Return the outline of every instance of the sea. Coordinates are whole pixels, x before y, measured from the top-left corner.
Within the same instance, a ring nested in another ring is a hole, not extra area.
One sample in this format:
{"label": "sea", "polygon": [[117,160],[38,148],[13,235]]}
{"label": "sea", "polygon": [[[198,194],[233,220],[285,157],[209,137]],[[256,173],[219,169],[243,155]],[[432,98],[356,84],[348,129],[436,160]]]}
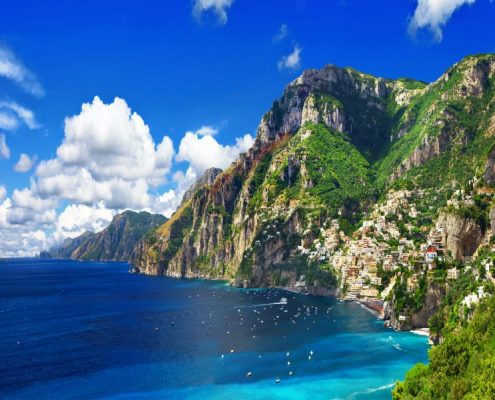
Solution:
{"label": "sea", "polygon": [[407,370],[416,363],[427,361],[427,338],[406,332],[399,333],[383,327],[383,321],[358,304],[274,289],[236,289],[221,281],[188,280],[130,274],[127,263],[86,262],[18,259],[0,261],[0,399],[7,399],[285,399],[357,399],[390,399],[394,382],[403,379]]}

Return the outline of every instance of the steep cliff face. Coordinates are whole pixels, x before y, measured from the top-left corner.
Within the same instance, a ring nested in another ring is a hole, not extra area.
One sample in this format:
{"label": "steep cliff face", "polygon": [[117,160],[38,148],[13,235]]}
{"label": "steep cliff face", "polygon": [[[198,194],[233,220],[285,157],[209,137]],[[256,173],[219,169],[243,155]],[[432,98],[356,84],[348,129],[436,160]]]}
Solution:
{"label": "steep cliff face", "polygon": [[[467,57],[431,85],[407,79],[391,80],[378,78],[346,68],[328,66],[320,70],[308,70],[290,84],[261,120],[254,146],[225,171],[214,178],[206,179],[190,191],[173,217],[138,245],[134,264],[137,271],[149,274],[183,277],[223,278],[243,286],[289,286],[315,293],[339,294],[338,282],[341,277],[317,243],[332,242],[335,249],[343,244],[366,216],[367,210],[397,182],[406,182],[421,191],[425,189],[447,196],[449,187],[464,185],[487,165],[490,150],[495,144],[489,123],[494,110],[493,89],[495,56]],[[448,218],[439,222],[448,234],[445,244],[460,259],[473,253],[482,235],[475,225]],[[432,210],[443,206],[437,195],[424,202]],[[427,224],[439,216],[430,211]],[[444,168],[446,173],[433,172]],[[423,324],[426,317],[418,316]],[[432,306],[423,315],[430,314]]]}
{"label": "steep cliff face", "polygon": [[429,320],[440,308],[446,292],[445,287],[435,282],[431,282],[425,291],[425,296],[420,306],[414,309],[407,309],[401,312],[396,311],[396,300],[394,297],[385,303],[384,314],[385,326],[387,326],[401,331],[412,330],[414,329],[428,327]]}
{"label": "steep cliff face", "polygon": [[484,231],[477,221],[472,218],[462,215],[456,209],[449,212],[442,212],[437,221],[437,229],[442,232],[442,241],[445,245],[445,249],[450,252],[453,258],[459,261],[463,261],[467,257],[471,257],[476,251],[483,239],[484,235]]}
{"label": "steep cliff face", "polygon": [[166,218],[161,215],[144,212],[136,213],[129,210],[115,216],[109,226],[102,231],[98,233],[87,232],[80,236],[74,239],[68,239],[59,249],[51,250],[50,253],[57,258],[67,258],[81,260],[120,261],[129,261],[133,259],[135,248],[139,241],[144,237],[147,232],[156,228],[165,222]]}

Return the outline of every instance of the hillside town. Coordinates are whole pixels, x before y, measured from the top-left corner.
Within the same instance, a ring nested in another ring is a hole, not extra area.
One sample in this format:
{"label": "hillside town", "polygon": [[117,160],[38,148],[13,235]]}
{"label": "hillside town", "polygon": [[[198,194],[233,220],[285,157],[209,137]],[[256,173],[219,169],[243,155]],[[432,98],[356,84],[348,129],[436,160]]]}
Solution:
{"label": "hillside town", "polygon": [[[386,300],[395,283],[397,271],[407,271],[407,291],[412,292],[416,289],[422,276],[433,273],[438,263],[443,261],[451,253],[445,248],[446,234],[441,226],[435,225],[420,227],[420,221],[424,220],[425,213],[418,210],[417,204],[421,203],[421,199],[432,194],[424,191],[397,190],[389,192],[385,200],[374,207],[367,219],[363,221],[361,227],[350,236],[345,235],[339,228],[338,219],[333,220],[329,229],[321,229],[321,236],[313,242],[310,249],[300,245],[299,250],[311,259],[332,266],[339,277],[340,290],[344,299],[365,302],[377,302]],[[459,190],[447,203],[448,208],[474,205],[472,196]],[[469,307],[480,300],[485,295],[481,286],[478,291],[466,297],[464,303]],[[459,266],[452,265],[446,272],[446,280],[457,280],[461,273]],[[491,271],[493,260],[488,258],[484,265],[487,272],[486,278],[494,281]],[[466,257],[463,261],[466,265],[465,270],[470,270],[471,257]],[[491,244],[491,250],[495,252],[495,245]]]}

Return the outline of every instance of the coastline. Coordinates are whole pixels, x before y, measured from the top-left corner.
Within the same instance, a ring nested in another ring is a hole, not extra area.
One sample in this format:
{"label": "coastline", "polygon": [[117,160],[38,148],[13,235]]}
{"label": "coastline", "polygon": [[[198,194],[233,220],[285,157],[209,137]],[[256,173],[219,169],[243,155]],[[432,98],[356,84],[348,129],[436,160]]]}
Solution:
{"label": "coastline", "polygon": [[412,333],[417,334],[415,335],[425,336],[429,337],[430,335],[429,328],[419,328],[409,331]]}
{"label": "coastline", "polygon": [[[256,287],[259,289],[263,289],[274,288],[301,295],[309,295],[335,298],[338,302],[355,302],[373,314],[377,318],[383,321],[385,317],[384,313],[385,309],[385,302],[378,299],[366,299],[368,300],[344,298],[330,294],[316,293],[308,292],[306,288],[302,288],[291,286],[272,286],[270,287]],[[215,280],[225,282],[225,284],[232,287],[243,288],[243,286],[238,285],[235,281],[231,280],[214,279],[206,277],[185,277],[177,278],[179,277],[167,276],[178,279],[192,279],[209,280],[207,281]],[[404,330],[404,332],[410,332],[417,335],[429,337],[429,328],[417,328],[415,329]],[[137,273],[141,273],[140,271],[136,271]]]}
{"label": "coastline", "polygon": [[354,301],[361,305],[366,309],[372,313],[378,318],[382,320],[384,319],[384,302],[379,300],[372,300],[374,301],[369,300],[365,301],[359,300],[345,300],[348,301]]}

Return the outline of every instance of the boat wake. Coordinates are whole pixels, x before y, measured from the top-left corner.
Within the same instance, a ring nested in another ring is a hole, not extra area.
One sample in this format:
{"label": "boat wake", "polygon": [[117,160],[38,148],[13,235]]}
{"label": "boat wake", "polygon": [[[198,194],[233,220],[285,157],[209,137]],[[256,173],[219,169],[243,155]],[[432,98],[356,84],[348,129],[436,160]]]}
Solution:
{"label": "boat wake", "polygon": [[354,392],[347,396],[343,399],[341,400],[352,400],[356,398],[358,396],[365,395],[382,391],[389,390],[393,388],[395,384],[391,382],[391,384],[384,385],[377,387],[373,388],[369,388],[364,390]]}
{"label": "boat wake", "polygon": [[400,344],[396,343],[395,344],[394,342],[393,347],[400,351],[405,351],[405,350],[401,348]]}
{"label": "boat wake", "polygon": [[288,302],[287,298],[283,297],[278,302],[266,303],[250,305],[243,306],[237,307],[237,306],[233,308],[253,308],[270,306],[275,305],[287,305],[288,303]]}

